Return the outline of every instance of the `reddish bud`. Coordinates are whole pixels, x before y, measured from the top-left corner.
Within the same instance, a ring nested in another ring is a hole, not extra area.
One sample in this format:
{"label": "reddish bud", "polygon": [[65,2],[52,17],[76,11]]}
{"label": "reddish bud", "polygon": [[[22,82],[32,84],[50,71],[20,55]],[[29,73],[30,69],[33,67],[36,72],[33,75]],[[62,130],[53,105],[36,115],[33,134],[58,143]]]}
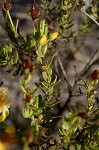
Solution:
{"label": "reddish bud", "polygon": [[10,4],[9,0],[5,0],[3,4],[3,9],[5,10],[9,10],[11,8],[11,4]]}
{"label": "reddish bud", "polygon": [[25,100],[26,102],[30,102],[31,98],[31,95],[30,94],[26,94]]}
{"label": "reddish bud", "polygon": [[67,14],[67,10],[65,8],[63,11],[64,16],[65,15]]}
{"label": "reddish bud", "polygon": [[31,73],[33,70],[33,64],[31,60],[29,61],[28,59],[25,63],[25,68],[28,68]]}
{"label": "reddish bud", "polygon": [[38,7],[35,5],[34,4],[31,8],[31,16],[33,20],[37,19],[39,15],[40,12]]}
{"label": "reddish bud", "polygon": [[82,118],[83,119],[87,119],[89,117],[87,113],[85,112],[81,112],[77,114],[79,115],[78,116]]}
{"label": "reddish bud", "polygon": [[93,70],[95,71],[91,74],[91,78],[94,80],[98,79],[99,75],[99,71],[97,70]]}

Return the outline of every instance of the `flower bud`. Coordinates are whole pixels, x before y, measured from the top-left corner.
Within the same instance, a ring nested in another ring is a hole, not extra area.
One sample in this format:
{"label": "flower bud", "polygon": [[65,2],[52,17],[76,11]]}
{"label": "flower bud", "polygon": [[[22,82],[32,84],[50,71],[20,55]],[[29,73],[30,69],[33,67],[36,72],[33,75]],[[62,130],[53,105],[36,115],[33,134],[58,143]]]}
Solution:
{"label": "flower bud", "polygon": [[67,14],[67,10],[65,8],[63,11],[64,16],[65,15]]}
{"label": "flower bud", "polygon": [[89,117],[87,113],[85,112],[79,112],[78,115],[80,117],[83,119],[87,119]]}
{"label": "flower bud", "polygon": [[10,0],[5,0],[3,4],[3,9],[7,11],[8,10],[10,10],[11,6],[10,2],[8,1]]}
{"label": "flower bud", "polygon": [[50,37],[49,37],[51,41],[57,38],[57,37],[59,33],[57,32],[52,32],[54,33],[50,33]]}
{"label": "flower bud", "polygon": [[47,43],[47,37],[44,35],[43,35],[40,40],[39,43],[41,45],[43,45]]}
{"label": "flower bud", "polygon": [[93,70],[95,71],[91,74],[91,78],[94,80],[98,79],[99,77],[99,71],[97,70]]}
{"label": "flower bud", "polygon": [[26,95],[25,101],[29,103],[32,97],[31,96],[28,92]]}
{"label": "flower bud", "polygon": [[31,8],[31,16],[33,20],[37,19],[39,15],[40,12],[38,7],[35,5],[34,4]]}
{"label": "flower bud", "polygon": [[28,68],[31,73],[33,70],[33,62],[31,60],[27,60],[25,63],[25,68]]}

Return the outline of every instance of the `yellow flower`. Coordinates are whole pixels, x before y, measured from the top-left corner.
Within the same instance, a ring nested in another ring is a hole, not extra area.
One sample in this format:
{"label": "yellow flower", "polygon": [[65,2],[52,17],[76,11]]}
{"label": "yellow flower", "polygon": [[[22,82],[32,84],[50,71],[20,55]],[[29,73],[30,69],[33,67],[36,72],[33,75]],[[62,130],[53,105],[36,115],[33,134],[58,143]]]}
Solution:
{"label": "yellow flower", "polygon": [[1,87],[0,90],[0,122],[3,122],[8,115],[9,114],[9,110],[7,109],[11,106],[5,104],[6,102],[7,89],[5,87]]}
{"label": "yellow flower", "polygon": [[52,32],[54,33],[50,33],[50,37],[49,37],[51,41],[57,38],[57,37],[59,33],[57,32]]}
{"label": "yellow flower", "polygon": [[6,150],[6,145],[4,143],[0,141],[0,150]]}
{"label": "yellow flower", "polygon": [[44,35],[43,35],[40,40],[40,42],[39,40],[40,45],[45,45],[47,42],[47,37]]}

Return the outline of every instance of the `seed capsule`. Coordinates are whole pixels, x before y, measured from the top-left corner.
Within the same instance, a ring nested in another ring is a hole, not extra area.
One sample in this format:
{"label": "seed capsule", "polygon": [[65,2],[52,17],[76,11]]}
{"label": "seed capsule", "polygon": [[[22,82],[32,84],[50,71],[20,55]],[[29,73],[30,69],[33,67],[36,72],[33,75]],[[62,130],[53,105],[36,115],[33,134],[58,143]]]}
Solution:
{"label": "seed capsule", "polygon": [[33,20],[37,19],[39,15],[40,12],[38,7],[35,5],[34,4],[31,8],[31,16]]}
{"label": "seed capsule", "polygon": [[97,70],[93,70],[95,71],[91,74],[91,78],[94,80],[98,79],[99,75],[99,71]]}

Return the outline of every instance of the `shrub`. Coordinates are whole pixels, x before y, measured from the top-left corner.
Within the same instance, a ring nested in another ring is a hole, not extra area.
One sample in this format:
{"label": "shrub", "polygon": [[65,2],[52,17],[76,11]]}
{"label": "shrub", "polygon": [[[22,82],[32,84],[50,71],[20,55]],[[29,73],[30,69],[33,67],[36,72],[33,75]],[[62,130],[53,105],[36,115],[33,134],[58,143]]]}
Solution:
{"label": "shrub", "polygon": [[[94,64],[98,59],[98,58],[93,61],[98,52],[98,48],[94,53],[82,71],[78,74],[76,71],[76,67],[74,65],[75,73],[74,83],[72,86],[69,81],[62,61],[61,60],[59,55],[60,49],[58,44],[62,44],[69,43],[71,38],[76,40],[76,37],[92,28],[92,24],[88,23],[88,19],[91,19],[95,24],[99,26],[98,20],[97,18],[99,13],[98,9],[99,1],[91,2],[89,7],[85,11],[85,2],[82,0],[77,1],[75,0],[63,0],[53,6],[53,8],[50,8],[51,0],[42,0],[42,5],[40,6],[34,2],[30,9],[30,16],[34,24],[33,33],[27,34],[25,38],[20,32],[19,27],[19,20],[14,24],[10,13],[11,5],[9,0],[4,0],[2,7],[2,12],[6,22],[6,26],[5,29],[7,33],[10,43],[4,44],[6,43],[0,43],[0,65],[3,69],[5,67],[8,72],[13,72],[13,75],[22,76],[20,79],[20,85],[23,92],[23,100],[25,104],[22,110],[23,117],[30,120],[30,127],[25,131],[19,130],[21,129],[16,129],[13,125],[9,125],[4,121],[9,113],[10,106],[6,104],[7,89],[1,85],[3,84],[1,81],[0,94],[0,127],[2,130],[2,136],[0,136],[0,147],[2,147],[2,150],[9,149],[15,149],[16,144],[22,146],[22,150],[37,149],[41,150],[46,149],[53,150],[59,149],[70,150],[74,149],[81,150],[99,150],[99,111],[98,104],[96,100],[96,93],[98,89],[99,74],[99,70],[94,70],[90,75],[88,79],[84,78],[88,71]],[[73,20],[72,15],[75,11],[79,13],[83,12],[89,18],[85,20],[84,17],[78,33],[73,32]],[[60,107],[60,103],[64,100],[59,96],[62,92],[63,88],[61,84],[60,75],[59,77],[60,72],[64,76],[67,86],[68,98],[63,107]],[[83,96],[86,101],[86,105],[82,104],[79,109],[70,105],[72,98],[77,98]],[[39,80],[39,84],[35,83],[36,87],[34,90],[30,86],[31,81],[33,78],[33,72],[38,72]],[[57,67],[56,72],[53,68],[53,61],[56,59],[60,67],[61,71]],[[76,87],[79,83],[80,80],[84,88],[82,90],[79,86],[79,90],[75,92]],[[52,132],[57,128],[57,137],[56,139]],[[57,115],[54,115],[54,109],[59,108]],[[57,125],[61,119],[61,124],[58,129]],[[43,16],[42,10],[46,14]],[[40,94],[38,94],[38,90],[41,90]],[[63,115],[65,111],[67,111],[66,115]],[[74,53],[72,52],[72,56],[74,57]],[[67,56],[69,59],[69,54]],[[61,85],[61,88],[58,86]]]}

